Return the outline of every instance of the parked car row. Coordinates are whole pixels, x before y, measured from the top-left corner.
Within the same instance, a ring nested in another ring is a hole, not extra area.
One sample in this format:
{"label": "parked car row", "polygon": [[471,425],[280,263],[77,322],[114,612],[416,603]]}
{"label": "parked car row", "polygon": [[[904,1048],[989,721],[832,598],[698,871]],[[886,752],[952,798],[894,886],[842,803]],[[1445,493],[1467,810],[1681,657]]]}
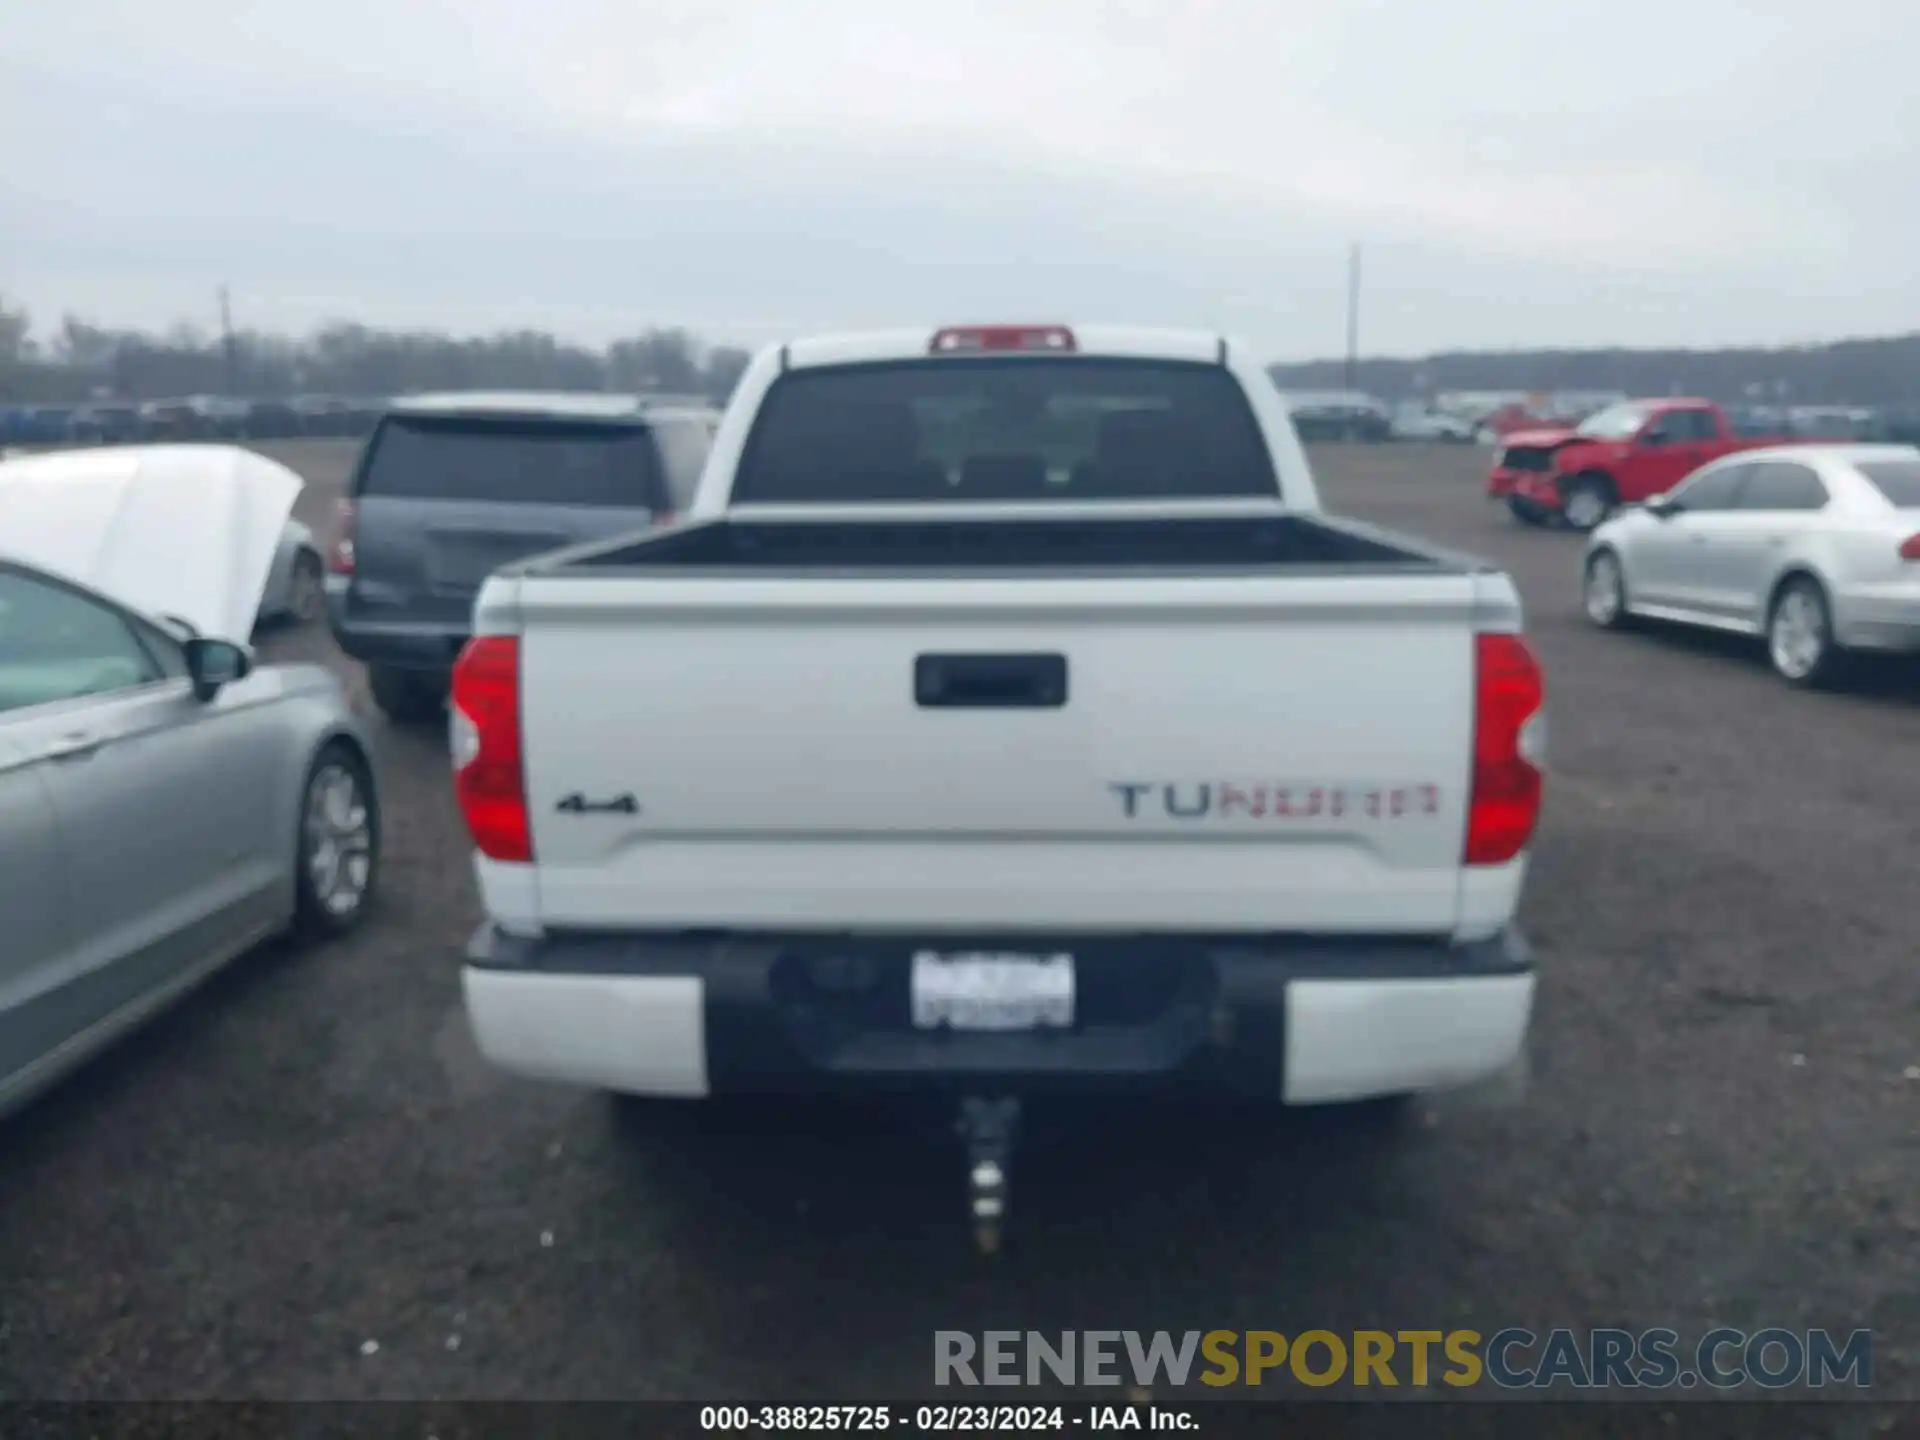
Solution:
{"label": "parked car row", "polygon": [[1472,443],[1477,439],[1478,427],[1471,418],[1429,402],[1411,401],[1395,407],[1390,419],[1391,438],[1398,440],[1452,443]]}
{"label": "parked car row", "polygon": [[1867,407],[1845,406],[1729,406],[1728,412],[1736,433],[1745,436],[1791,436],[1799,439],[1870,443],[1892,439],[1888,419],[1883,412]]}
{"label": "parked car row", "polygon": [[[1574,428],[1514,433],[1495,451],[1486,490],[1526,525],[1557,523],[1590,536],[1583,568],[1583,605],[1593,623],[1617,630],[1645,620],[1669,621],[1764,638],[1773,669],[1796,686],[1831,684],[1864,652],[1920,653],[1920,447],[1810,438],[1803,432],[1857,425],[1865,412],[1815,409],[1733,414],[1709,400],[1672,398],[1629,401],[1601,412]],[[1803,433],[1753,434],[1768,419]]]}
{"label": "parked car row", "polygon": [[1901,406],[1888,408],[1880,414],[1885,428],[1884,439],[1897,443],[1920,444],[1920,406]]}
{"label": "parked car row", "polygon": [[1471,417],[1429,401],[1407,401],[1390,408],[1376,398],[1357,392],[1292,392],[1285,393],[1286,407],[1299,437],[1306,442],[1346,441],[1377,442],[1392,440],[1470,444],[1476,437],[1476,425]]}
{"label": "parked car row", "polygon": [[283,400],[235,400],[210,395],[139,403],[118,401],[82,404],[0,408],[0,444],[31,446],[120,444],[148,442],[255,439],[264,440],[316,437],[349,438],[365,434],[384,406],[382,401],[307,396]]}
{"label": "parked car row", "polygon": [[[1361,392],[1288,392],[1284,396],[1298,434],[1308,442],[1401,440],[1457,443],[1478,442],[1501,448],[1518,447],[1524,467],[1526,450],[1573,432],[1593,418],[1630,401],[1620,392],[1568,391],[1533,394],[1494,392],[1451,392],[1389,405]],[[1727,435],[1745,441],[1769,443],[1785,439],[1863,442],[1920,440],[1920,410],[1881,411],[1868,407],[1835,405],[1767,406],[1723,406]]]}
{"label": "parked car row", "polygon": [[[303,481],[284,465],[227,442],[84,448],[0,457],[0,907],[9,932],[0,963],[0,1112],[18,1104],[251,945],[279,931],[334,935],[358,923],[378,874],[380,821],[377,787],[366,741],[338,682],[321,666],[256,667],[245,641],[261,624],[325,613],[319,542],[291,514]],[[389,711],[413,719],[445,698],[445,675],[468,632],[473,593],[489,570],[534,551],[643,526],[688,508],[719,419],[714,411],[628,395],[422,397],[396,406],[367,446],[331,552],[334,580],[347,580],[339,633],[376,655],[374,692]]]}
{"label": "parked car row", "polygon": [[1503,501],[1515,518],[1526,524],[1562,523],[1580,532],[1590,532],[1622,504],[1637,504],[1666,491],[1700,466],[1729,454],[1777,444],[1814,443],[1785,432],[1766,436],[1742,434],[1729,413],[1714,401],[1696,398],[1633,399],[1599,412],[1574,427],[1514,432],[1505,437],[1493,456],[1486,488],[1487,497]]}
{"label": "parked car row", "polygon": [[1283,397],[1295,429],[1301,439],[1308,442],[1341,441],[1381,442],[1393,438],[1392,419],[1386,407],[1374,397],[1357,392],[1322,392],[1290,391]]}
{"label": "parked car row", "polygon": [[[256,666],[246,640],[263,624],[325,613],[319,542],[291,514],[303,480],[278,462],[227,442],[82,448],[0,457],[0,907],[9,931],[0,953],[0,1113],[21,1102],[251,945],[279,931],[331,936],[358,923],[378,874],[381,811],[369,749],[340,684],[323,666]],[[358,531],[350,508],[333,548],[336,575],[353,575],[356,546],[373,561],[348,615],[356,635],[366,614],[422,645],[438,618],[443,671],[467,634],[472,593],[487,570],[535,550],[644,525],[688,506],[719,417],[712,410],[663,407],[658,396],[428,396],[400,406],[360,466],[368,523]],[[376,666],[375,689],[397,711],[390,674]]]}

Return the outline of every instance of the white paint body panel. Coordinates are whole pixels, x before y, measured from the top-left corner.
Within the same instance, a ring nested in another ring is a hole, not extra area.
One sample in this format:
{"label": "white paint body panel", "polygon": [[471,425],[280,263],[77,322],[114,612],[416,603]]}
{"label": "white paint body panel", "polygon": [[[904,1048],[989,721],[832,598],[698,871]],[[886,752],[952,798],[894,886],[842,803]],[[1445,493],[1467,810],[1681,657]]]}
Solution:
{"label": "white paint body panel", "polygon": [[473,858],[476,883],[483,909],[493,923],[508,934],[530,936],[540,934],[538,872],[534,865],[493,860],[475,851]]}
{"label": "white paint body panel", "polygon": [[239,447],[220,445],[160,445],[67,451],[0,462],[0,553],[80,583],[148,615],[174,615],[191,622],[202,634],[245,642],[253,627],[302,479],[286,467]]}
{"label": "white paint body panel", "polygon": [[1499,1074],[1519,1056],[1529,1022],[1535,981],[1531,974],[1436,979],[1295,981],[1287,986],[1284,1099],[1290,1104],[1328,1103],[1459,1087]]}
{"label": "white paint body panel", "polygon": [[[1472,578],[1464,575],[1241,576],[1088,580],[526,579],[521,586],[523,707],[540,914],[546,925],[1031,927],[1447,933],[1457,924],[1472,721]],[[918,653],[1058,651],[1069,661],[1070,702],[1059,710],[926,710],[916,706],[911,678]],[[1287,787],[1301,810],[1315,787],[1355,796],[1339,817],[1326,797],[1317,818],[1169,818],[1155,789],[1131,821],[1113,784],[1179,784],[1189,805],[1199,784]],[[1434,812],[1365,815],[1364,791],[1432,787]],[[557,813],[558,799],[571,793],[636,795],[639,815]]]}
{"label": "white paint body panel", "polygon": [[530,1077],[638,1094],[697,1097],[708,1093],[701,980],[691,977],[514,974],[467,967],[462,973],[466,1008],[479,1051],[499,1068]]}

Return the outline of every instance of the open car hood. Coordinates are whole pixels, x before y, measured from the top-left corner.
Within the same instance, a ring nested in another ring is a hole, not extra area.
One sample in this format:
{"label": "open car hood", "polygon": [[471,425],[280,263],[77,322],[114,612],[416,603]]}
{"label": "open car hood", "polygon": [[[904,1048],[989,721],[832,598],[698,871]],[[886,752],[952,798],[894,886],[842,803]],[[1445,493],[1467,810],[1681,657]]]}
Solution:
{"label": "open car hood", "polygon": [[1498,437],[1503,447],[1532,447],[1547,448],[1560,445],[1581,438],[1572,427],[1536,427],[1510,431]]}
{"label": "open car hood", "polygon": [[63,452],[0,461],[0,554],[85,584],[147,615],[180,617],[208,636],[244,642],[252,631],[283,531],[304,481],[286,467],[239,447],[220,445],[163,445]]}

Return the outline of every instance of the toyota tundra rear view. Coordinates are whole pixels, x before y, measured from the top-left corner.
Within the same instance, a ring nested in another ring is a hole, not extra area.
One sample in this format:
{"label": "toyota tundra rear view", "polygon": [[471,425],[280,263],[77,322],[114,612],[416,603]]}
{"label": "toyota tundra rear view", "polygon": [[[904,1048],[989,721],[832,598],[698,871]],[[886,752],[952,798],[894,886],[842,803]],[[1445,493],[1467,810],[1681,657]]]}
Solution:
{"label": "toyota tundra rear view", "polygon": [[1001,1135],[991,1103],[1044,1087],[1194,1086],[1314,1104],[1470,1083],[1508,1067],[1523,1046],[1535,977],[1513,919],[1541,797],[1545,696],[1510,581],[1479,563],[1324,514],[1282,403],[1254,357],[1214,335],[1030,325],[795,341],[758,357],[723,420],[688,523],[592,543],[506,567],[486,581],[451,689],[456,785],[489,918],[466,955],[467,1006],[483,1052],[505,1069],[643,1096],[906,1086],[962,1095],[974,1139]]}

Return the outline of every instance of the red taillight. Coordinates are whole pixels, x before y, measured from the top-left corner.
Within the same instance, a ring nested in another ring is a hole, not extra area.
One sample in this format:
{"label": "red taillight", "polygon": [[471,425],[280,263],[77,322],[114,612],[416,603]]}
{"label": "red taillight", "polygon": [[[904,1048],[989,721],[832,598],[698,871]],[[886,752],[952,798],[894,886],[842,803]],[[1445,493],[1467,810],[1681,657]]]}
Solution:
{"label": "red taillight", "polygon": [[1916,534],[1907,539],[1901,546],[1899,550],[1900,558],[1905,561],[1920,561],[1920,534]]}
{"label": "red taillight", "polygon": [[471,639],[460,652],[451,677],[450,702],[456,797],[474,844],[483,855],[498,861],[529,862],[533,859],[525,786],[519,700],[519,641],[516,637],[482,636]]}
{"label": "red taillight", "polygon": [[1070,327],[1055,325],[1023,326],[971,326],[942,328],[934,334],[930,346],[930,353],[1001,352],[1030,351],[1068,353],[1076,350],[1076,340]]}
{"label": "red taillight", "polygon": [[327,552],[327,570],[338,575],[352,575],[355,570],[355,540],[356,506],[352,499],[342,498],[336,502],[333,529]]}
{"label": "red taillight", "polygon": [[1475,723],[1472,783],[1463,861],[1468,866],[1505,864],[1523,852],[1535,829],[1542,800],[1542,774],[1537,765],[1544,736],[1544,682],[1537,662],[1521,637],[1509,634],[1481,634],[1476,637]]}

